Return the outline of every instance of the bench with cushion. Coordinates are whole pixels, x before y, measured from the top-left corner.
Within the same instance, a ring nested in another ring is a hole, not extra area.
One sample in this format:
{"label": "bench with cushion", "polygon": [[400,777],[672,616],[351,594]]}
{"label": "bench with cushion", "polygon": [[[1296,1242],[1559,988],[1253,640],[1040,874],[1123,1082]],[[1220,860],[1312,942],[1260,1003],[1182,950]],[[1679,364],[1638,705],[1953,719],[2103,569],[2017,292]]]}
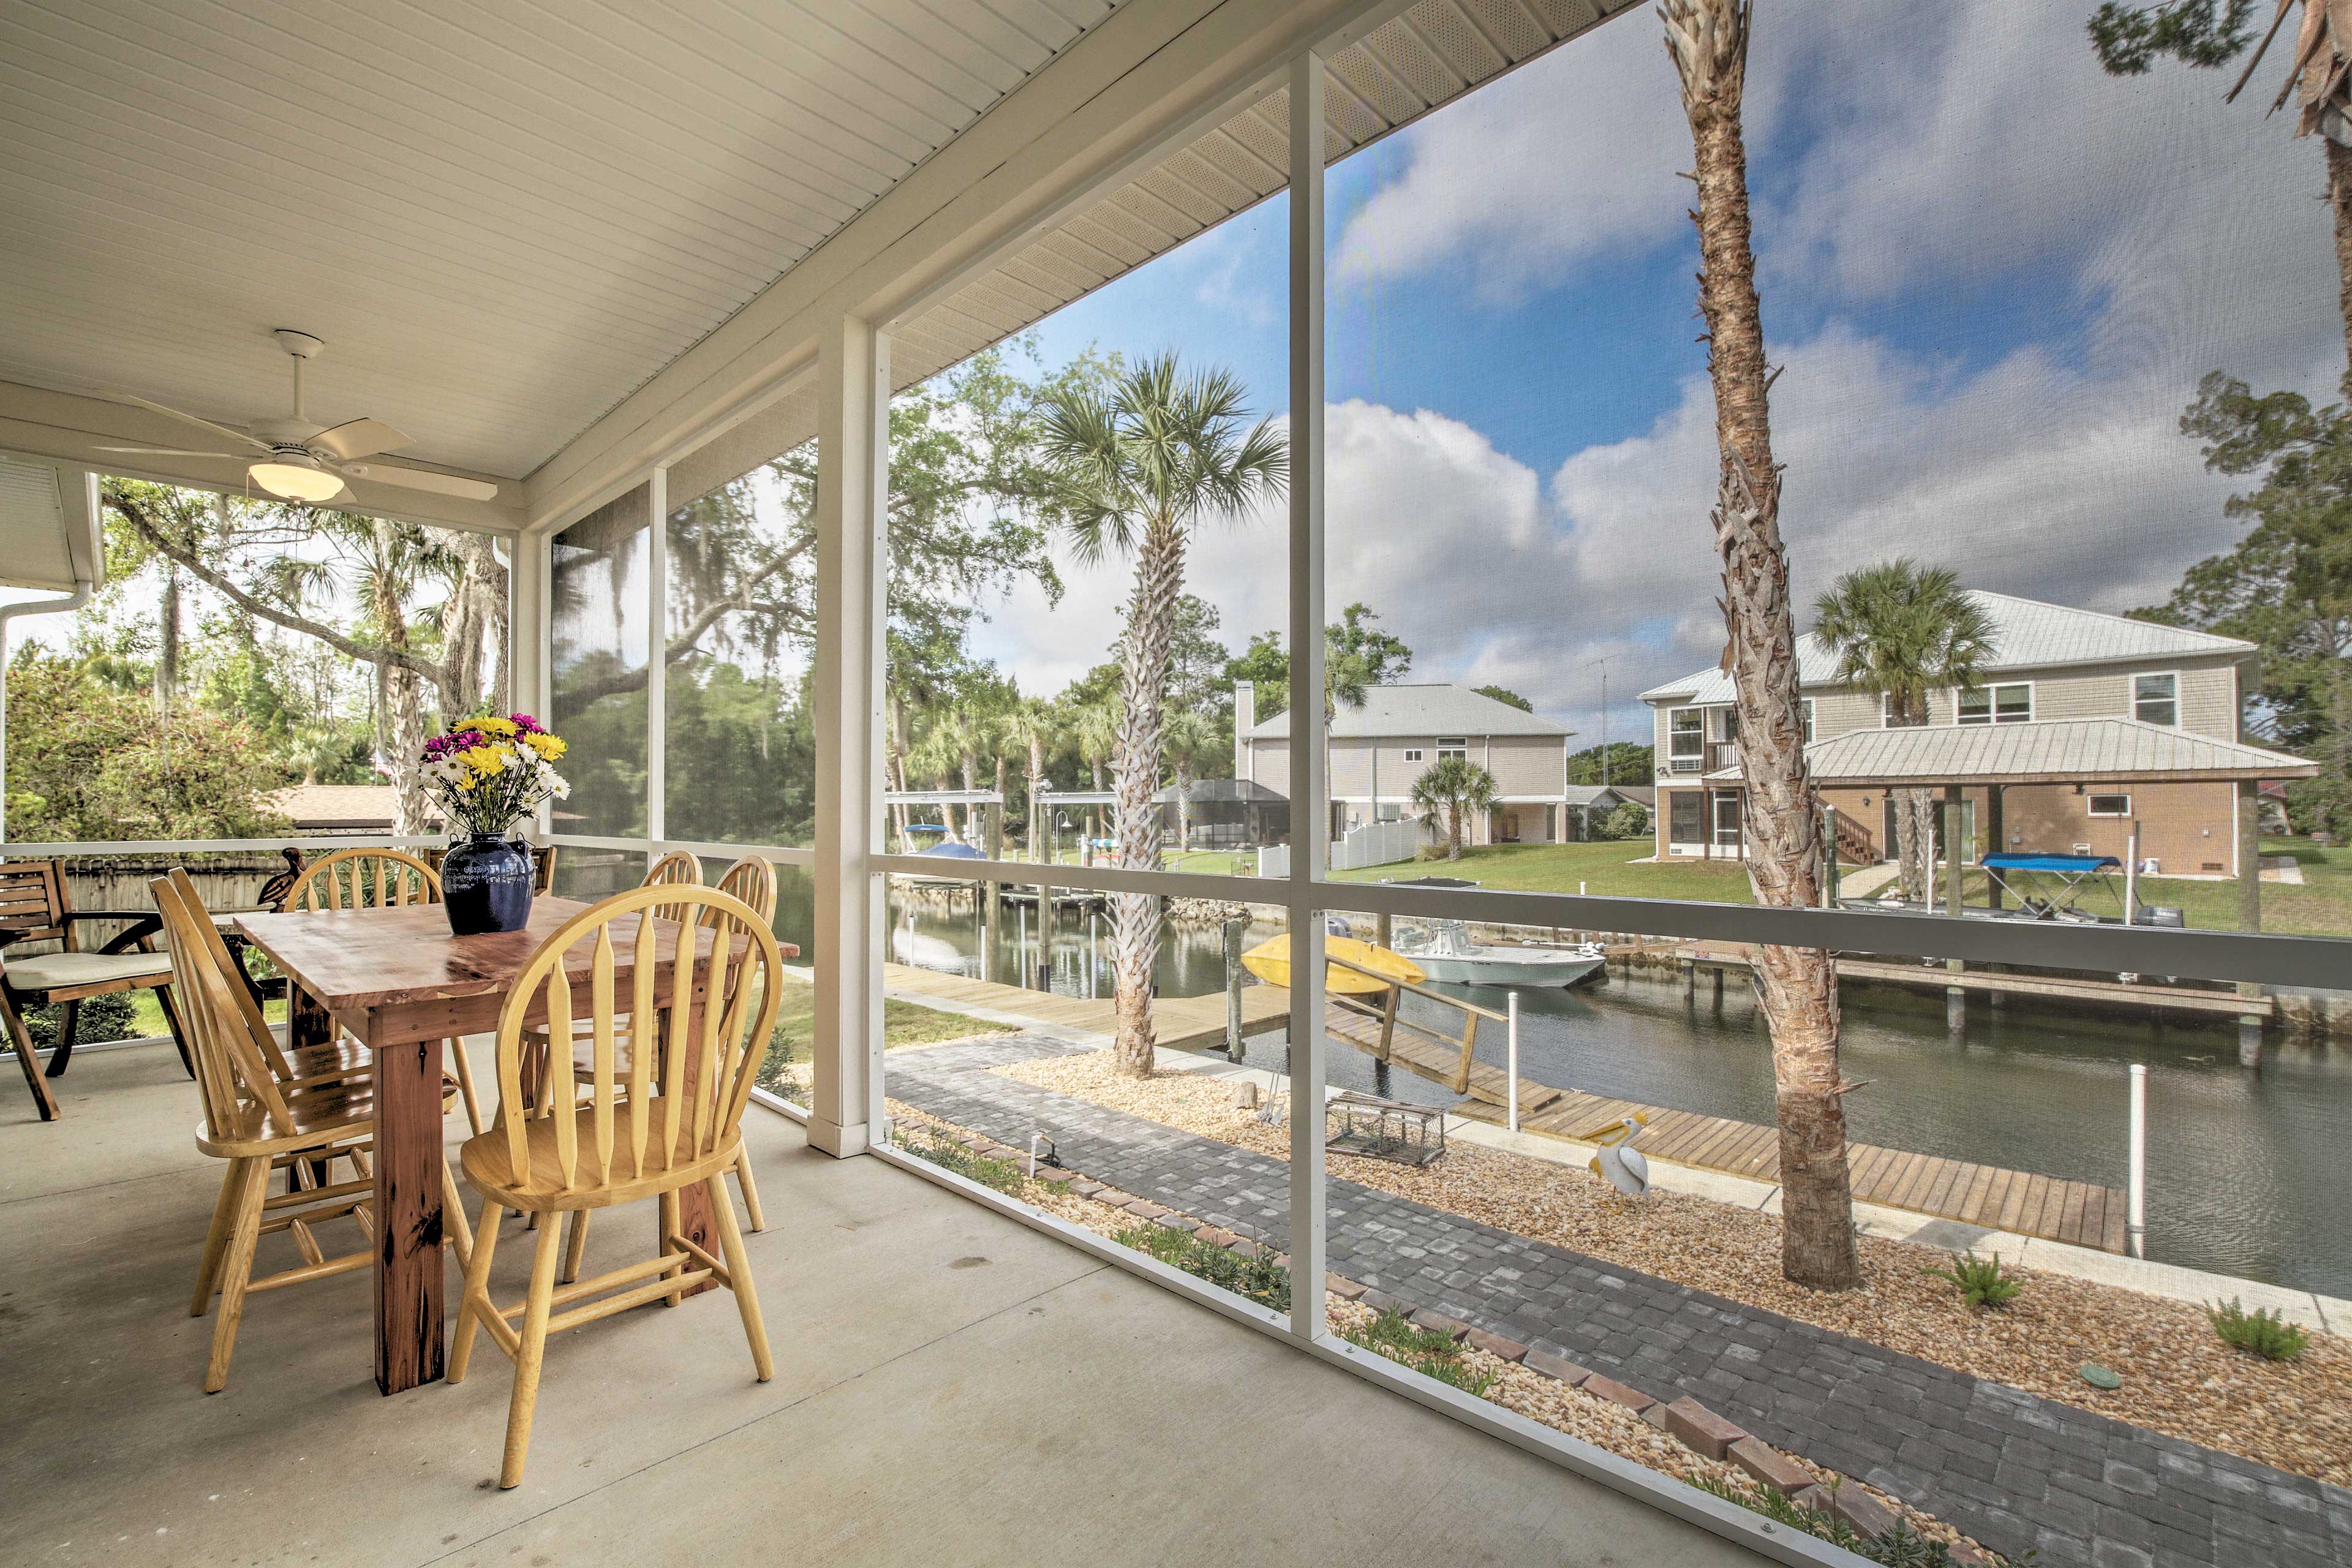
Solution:
{"label": "bench with cushion", "polygon": [[[173,974],[168,955],[155,951],[152,943],[163,923],[155,911],[83,911],[71,910],[60,862],[53,859],[0,863],[0,948],[41,941],[58,941],[62,949],[0,961],[0,1012],[42,1120],[55,1121],[58,1108],[44,1079],[22,1012],[25,1008],[57,1004],[60,1008],[57,1045],[47,1069],[47,1078],[60,1077],[69,1064],[80,1001],[92,996],[138,989],[154,989],[184,1067],[194,1076],[171,987]],[[83,951],[79,928],[92,921],[127,924],[127,928],[96,951]]]}

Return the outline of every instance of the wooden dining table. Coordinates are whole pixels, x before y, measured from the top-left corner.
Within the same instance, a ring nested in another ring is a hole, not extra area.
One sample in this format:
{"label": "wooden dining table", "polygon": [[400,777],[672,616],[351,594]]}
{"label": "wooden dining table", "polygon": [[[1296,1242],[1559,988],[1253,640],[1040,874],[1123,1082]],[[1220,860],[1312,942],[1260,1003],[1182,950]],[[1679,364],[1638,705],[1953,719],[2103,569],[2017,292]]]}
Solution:
{"label": "wooden dining table", "polygon": [[[372,1050],[374,1085],[374,1338],[377,1385],[385,1395],[442,1378],[445,1370],[444,1197],[444,1041],[494,1031],[513,984],[543,941],[588,905],[562,898],[540,897],[524,929],[513,932],[453,936],[441,904],[239,915],[236,928],[289,976],[289,1047],[328,1043],[339,1026]],[[678,1192],[680,1229],[698,1245],[717,1247],[707,1194],[697,1184]],[[632,982],[636,915],[613,922],[615,990],[625,995]],[[566,963],[576,984],[586,984],[593,944],[581,942]],[[672,965],[666,957],[657,965],[655,995],[665,1007],[672,998]],[[525,1016],[525,1024],[545,1021],[541,1002]],[[707,955],[714,937],[706,928],[697,945]],[[657,936],[658,951],[671,952],[675,936]]]}

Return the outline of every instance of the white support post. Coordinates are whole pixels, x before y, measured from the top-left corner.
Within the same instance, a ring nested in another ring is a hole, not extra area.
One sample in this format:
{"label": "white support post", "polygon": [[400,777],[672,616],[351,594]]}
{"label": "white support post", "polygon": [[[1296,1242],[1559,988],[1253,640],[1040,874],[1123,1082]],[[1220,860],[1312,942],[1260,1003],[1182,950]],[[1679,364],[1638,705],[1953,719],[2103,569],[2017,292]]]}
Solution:
{"label": "white support post", "polygon": [[[551,664],[551,564],[553,534],[551,531],[514,536],[509,563],[509,694],[513,707],[552,725],[550,709],[550,671]],[[551,803],[543,802],[534,810],[534,826],[542,838],[551,830]]]}
{"label": "white support post", "polygon": [[813,679],[817,754],[815,805],[815,977],[814,1073],[807,1132],[812,1144],[838,1157],[857,1154],[883,1137],[882,997],[885,900],[869,857],[876,853],[881,767],[886,571],[883,520],[887,490],[887,340],[865,321],[844,317],[821,336],[818,370],[817,621]]}
{"label": "white support post", "polygon": [[649,840],[647,870],[661,852],[661,842],[667,838],[667,468],[656,468],[646,481],[648,514],[646,775],[646,835]]}
{"label": "white support post", "polygon": [[1310,50],[1292,62],[1289,88],[1290,621],[1293,801],[1288,908],[1292,953],[1290,1038],[1290,1331],[1309,1343],[1325,1336],[1326,1198],[1324,1087],[1326,1074],[1324,931],[1319,905],[1330,822],[1324,688],[1324,342],[1325,133],[1323,60]]}
{"label": "white support post", "polygon": [[2145,1258],[2145,1184],[2147,1066],[2136,1062],[2130,1068],[2127,1242],[2132,1257]]}
{"label": "white support post", "polygon": [[1507,1092],[1507,1127],[1514,1133],[1519,1131],[1519,1081],[1520,995],[1516,987],[1507,994],[1508,1084]]}

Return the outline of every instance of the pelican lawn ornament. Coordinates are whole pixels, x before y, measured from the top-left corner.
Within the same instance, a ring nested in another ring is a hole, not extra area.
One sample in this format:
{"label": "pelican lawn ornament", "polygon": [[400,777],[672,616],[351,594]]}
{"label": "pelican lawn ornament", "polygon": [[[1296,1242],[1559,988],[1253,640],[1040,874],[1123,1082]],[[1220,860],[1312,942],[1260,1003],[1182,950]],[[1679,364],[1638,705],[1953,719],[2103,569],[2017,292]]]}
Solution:
{"label": "pelican lawn ornament", "polygon": [[1582,1135],[1583,1140],[1601,1145],[1588,1167],[1607,1179],[1620,1193],[1637,1198],[1644,1195],[1650,1184],[1646,1157],[1629,1144],[1647,1125],[1646,1112],[1637,1112],[1632,1119],[1610,1124]]}

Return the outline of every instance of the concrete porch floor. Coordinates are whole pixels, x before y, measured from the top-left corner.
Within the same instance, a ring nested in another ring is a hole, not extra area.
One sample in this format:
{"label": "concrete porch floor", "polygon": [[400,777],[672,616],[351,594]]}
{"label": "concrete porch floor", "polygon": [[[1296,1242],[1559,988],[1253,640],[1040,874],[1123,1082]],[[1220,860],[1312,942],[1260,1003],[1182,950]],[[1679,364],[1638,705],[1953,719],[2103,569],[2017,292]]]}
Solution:
{"label": "concrete porch floor", "polygon": [[[485,1345],[467,1382],[381,1398],[373,1384],[365,1273],[251,1300],[226,1392],[198,1391],[213,1318],[189,1319],[184,1305],[222,1167],[192,1148],[197,1095],[168,1047],[81,1055],[60,1087],[64,1121],[40,1125],[13,1076],[0,1107],[0,1555],[16,1563],[761,1563],[820,1553],[828,1563],[1241,1563],[1749,1564],[1763,1559],[1376,1388],[877,1160],[834,1161],[807,1149],[797,1126],[755,1108],[747,1122],[771,1229],[748,1238],[779,1370],[771,1384],[755,1384],[732,1305],[718,1293],[592,1325],[551,1342],[528,1477],[516,1491],[494,1489],[511,1370]],[[654,1220],[645,1204],[598,1216],[589,1271],[641,1256]],[[519,1299],[530,1251],[509,1235],[499,1250],[498,1295]],[[264,1238],[264,1268],[292,1258],[283,1236]],[[331,1251],[357,1245],[345,1223],[321,1231]]]}

